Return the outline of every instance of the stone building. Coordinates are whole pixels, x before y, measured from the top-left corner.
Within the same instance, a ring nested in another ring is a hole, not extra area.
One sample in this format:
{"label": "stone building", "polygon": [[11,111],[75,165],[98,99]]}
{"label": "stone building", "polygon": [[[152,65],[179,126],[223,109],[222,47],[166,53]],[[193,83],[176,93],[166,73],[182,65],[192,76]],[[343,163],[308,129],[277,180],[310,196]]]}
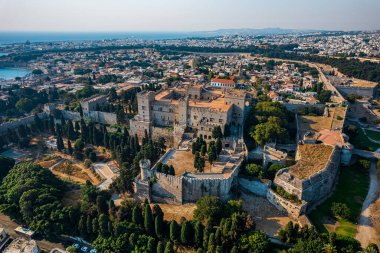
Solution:
{"label": "stone building", "polygon": [[235,90],[227,90],[216,88],[206,88],[201,85],[196,85],[185,88],[174,88],[163,90],[158,92],[148,91],[144,91],[137,94],[138,108],[138,113],[130,122],[130,127],[131,133],[140,136],[144,135],[145,129],[154,138],[153,132],[155,128],[166,129],[166,134],[162,131],[163,135],[174,139],[176,144],[180,140],[185,132],[191,132],[197,135],[202,135],[206,141],[211,140],[213,128],[220,126],[223,132],[227,126],[231,135],[240,138],[242,134],[244,119],[249,111],[248,109],[251,104],[251,95],[245,91]]}
{"label": "stone building", "polygon": [[[224,141],[223,144],[226,148],[224,150],[224,154],[220,156],[216,162],[219,172],[204,172],[200,173],[193,170],[177,174],[181,168],[174,166],[177,175],[170,175],[163,173],[157,171],[156,167],[158,163],[167,164],[169,159],[181,159],[183,158],[176,158],[176,153],[191,152],[185,150],[171,149],[164,155],[161,158],[156,165],[151,166],[149,159],[140,161],[140,174],[135,180],[134,185],[135,199],[142,201],[146,200],[161,203],[181,204],[195,202],[200,198],[208,195],[217,196],[224,200],[230,199],[233,187],[237,187],[238,182],[237,177],[246,152],[245,146],[242,140],[237,141]],[[191,157],[190,161],[183,162],[193,164],[193,160]]]}
{"label": "stone building", "polygon": [[96,96],[85,99],[80,102],[82,109],[84,114],[88,113],[91,111],[98,111],[97,108],[98,107],[103,107],[108,104],[108,96],[106,95],[102,95],[100,96]]}
{"label": "stone building", "polygon": [[323,200],[331,193],[337,179],[341,158],[341,148],[337,145],[332,146],[323,144],[300,144],[297,149],[296,158],[296,164],[287,168],[285,168],[277,172],[274,182],[275,188],[281,187],[285,192],[296,197],[297,201],[291,200],[279,195],[273,189],[269,189],[267,199],[278,207],[287,211],[289,215],[296,217],[306,212],[309,208]]}

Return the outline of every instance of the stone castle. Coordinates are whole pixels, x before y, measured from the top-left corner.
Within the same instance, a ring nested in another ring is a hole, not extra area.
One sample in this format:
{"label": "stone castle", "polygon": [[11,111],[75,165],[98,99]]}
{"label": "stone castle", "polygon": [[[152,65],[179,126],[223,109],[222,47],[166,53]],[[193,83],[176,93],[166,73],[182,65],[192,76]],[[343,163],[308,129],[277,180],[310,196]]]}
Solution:
{"label": "stone castle", "polygon": [[148,91],[144,91],[137,94],[138,108],[138,113],[130,122],[130,127],[131,133],[143,137],[146,130],[154,139],[158,130],[160,136],[165,136],[169,144],[178,144],[186,132],[193,133],[199,136],[202,135],[206,141],[212,140],[212,130],[216,127],[221,127],[223,133],[227,128],[230,134],[238,139],[242,137],[244,119],[248,112],[251,104],[251,97],[248,92],[234,89],[229,90],[212,87],[207,88],[201,85],[195,85],[190,87],[165,89],[158,92]]}

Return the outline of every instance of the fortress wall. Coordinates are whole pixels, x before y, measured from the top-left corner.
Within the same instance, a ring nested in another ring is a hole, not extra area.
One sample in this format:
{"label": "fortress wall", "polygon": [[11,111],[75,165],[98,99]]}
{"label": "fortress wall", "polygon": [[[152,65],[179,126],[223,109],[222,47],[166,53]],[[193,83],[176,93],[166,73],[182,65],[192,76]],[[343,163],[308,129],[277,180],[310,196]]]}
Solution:
{"label": "fortress wall", "polygon": [[173,147],[174,143],[174,134],[172,129],[156,127],[151,127],[151,135],[153,140],[157,140],[161,137],[163,137],[165,139],[166,143],[167,146],[172,147]]}
{"label": "fortress wall", "polygon": [[342,95],[346,96],[346,97],[350,94],[354,94],[359,95],[365,97],[377,97],[378,91],[378,86],[372,87],[358,87],[348,86],[336,85],[336,87]]}
{"label": "fortress wall", "polygon": [[306,107],[315,107],[319,108],[323,110],[325,107],[325,105],[321,104],[292,104],[284,103],[284,107],[285,106],[287,110],[294,112],[297,112],[299,108]]}
{"label": "fortress wall", "polygon": [[158,200],[156,199],[162,200],[158,202],[177,203],[182,204],[183,200],[182,195],[182,188],[183,186],[182,177],[178,177],[170,175],[167,175],[163,173],[155,172],[156,177],[156,181],[152,186],[152,198]]}
{"label": "fortress wall", "polygon": [[[227,200],[230,196],[230,191],[233,186],[238,184],[237,176],[240,170],[241,162],[240,162],[232,173],[228,177],[224,178],[223,175],[218,175],[219,177],[212,178],[212,175],[216,174],[210,174],[210,178],[196,178],[183,176],[183,202],[195,202],[200,198],[204,196],[210,195],[219,197],[223,200]],[[202,173],[203,177],[206,175]]]}
{"label": "fortress wall", "polygon": [[[25,117],[24,117],[11,122],[7,122],[0,125],[0,134],[6,134],[9,128],[10,129],[15,129],[21,125],[29,125],[34,124],[34,115],[29,116]],[[40,119],[43,119],[47,118],[48,115],[44,112],[37,114]]]}
{"label": "fortress wall", "polygon": [[142,139],[145,135],[145,128],[148,132],[149,135],[150,131],[150,123],[148,122],[143,121],[139,121],[132,119],[130,122],[130,134],[133,135],[137,135],[139,139]]}
{"label": "fortress wall", "polygon": [[[112,125],[117,123],[117,118],[115,113],[111,113],[96,111],[90,111],[86,113],[84,113],[84,117],[86,120],[90,120],[93,122]],[[80,113],[78,112],[71,111],[65,110],[61,110],[61,112],[64,118],[72,120],[77,121],[81,119]]]}
{"label": "fortress wall", "polygon": [[341,148],[335,147],[331,155],[327,164],[326,168],[318,173],[309,178],[309,179],[302,182],[302,199],[308,202],[311,204],[318,201],[328,195],[331,191],[336,181],[339,169],[341,153]]}
{"label": "fortress wall", "polygon": [[252,180],[240,176],[238,179],[239,183],[239,186],[243,188],[245,190],[247,190],[252,193],[262,197],[266,197],[269,187],[267,184],[259,180]]}
{"label": "fortress wall", "polygon": [[270,188],[267,192],[267,200],[272,204],[279,210],[281,211],[285,211],[289,216],[296,218],[300,216],[302,214],[306,212],[307,207],[307,203],[303,202],[302,204],[298,205],[282,197],[276,193],[271,189]]}
{"label": "fortress wall", "polygon": [[70,111],[66,110],[62,110],[61,112],[64,118],[68,120],[69,119],[73,121],[77,121],[81,119],[80,113],[78,112]]}

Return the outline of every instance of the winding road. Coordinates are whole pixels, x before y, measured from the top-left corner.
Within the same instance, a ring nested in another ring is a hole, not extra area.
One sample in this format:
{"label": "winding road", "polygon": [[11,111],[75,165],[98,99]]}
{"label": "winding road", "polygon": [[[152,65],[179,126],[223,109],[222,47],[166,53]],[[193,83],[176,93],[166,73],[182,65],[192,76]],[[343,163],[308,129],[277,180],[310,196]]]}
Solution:
{"label": "winding road", "polygon": [[360,216],[358,220],[357,231],[356,239],[361,243],[362,247],[366,247],[370,243],[375,243],[380,244],[380,235],[376,231],[372,223],[372,213],[380,210],[374,210],[374,207],[371,205],[380,197],[379,195],[380,191],[376,168],[376,162],[372,160],[370,171],[370,184],[369,188],[368,193],[364,202],[363,203],[362,211]]}

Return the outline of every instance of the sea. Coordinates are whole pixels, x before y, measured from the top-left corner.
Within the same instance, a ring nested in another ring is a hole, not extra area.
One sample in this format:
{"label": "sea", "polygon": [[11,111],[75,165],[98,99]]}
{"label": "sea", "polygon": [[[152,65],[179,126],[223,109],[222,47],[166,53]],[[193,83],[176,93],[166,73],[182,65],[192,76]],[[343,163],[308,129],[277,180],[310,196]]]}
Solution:
{"label": "sea", "polygon": [[17,77],[23,77],[28,74],[32,72],[31,71],[26,69],[10,68],[0,68],[0,79],[3,79],[8,80],[13,79]]}
{"label": "sea", "polygon": [[151,40],[174,39],[178,39],[192,37],[196,37],[200,35],[193,32],[128,32],[62,32],[0,32],[0,46],[2,45],[16,43],[25,43],[26,41],[35,42],[46,42],[69,41],[99,40],[110,39],[136,39]]}

